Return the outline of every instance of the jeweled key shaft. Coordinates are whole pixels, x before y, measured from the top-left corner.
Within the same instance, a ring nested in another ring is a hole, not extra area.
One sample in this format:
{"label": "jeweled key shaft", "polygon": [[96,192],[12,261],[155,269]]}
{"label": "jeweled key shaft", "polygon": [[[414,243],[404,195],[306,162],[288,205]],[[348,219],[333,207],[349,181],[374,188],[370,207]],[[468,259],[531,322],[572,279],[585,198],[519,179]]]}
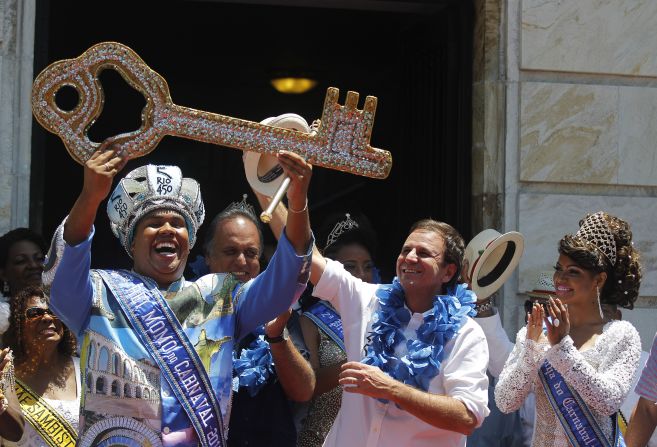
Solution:
{"label": "jeweled key shaft", "polygon": [[[328,88],[319,126],[315,134],[307,134],[177,105],[172,102],[166,81],[144,63],[134,51],[119,43],[105,42],[93,46],[77,58],[55,62],[42,71],[34,81],[32,95],[33,112],[39,123],[62,139],[70,155],[80,163],[84,163],[102,145],[116,144],[132,159],[151,153],[165,135],[177,136],[238,149],[272,154],[282,150],[288,150],[299,154],[315,165],[375,178],[386,178],[393,164],[391,154],[387,151],[370,147],[370,142],[377,102],[375,97],[367,96],[362,110],[357,109],[359,93],[348,91],[344,107],[338,104],[339,91],[335,88]],[[111,137],[99,144],[88,139],[87,131],[100,114],[103,106],[103,90],[98,78],[101,71],[108,68],[115,69],[134,88],[144,95],[147,103],[142,112],[142,124],[138,130]],[[55,94],[65,86],[73,87],[79,95],[79,103],[70,111],[60,110],[55,101]]]}

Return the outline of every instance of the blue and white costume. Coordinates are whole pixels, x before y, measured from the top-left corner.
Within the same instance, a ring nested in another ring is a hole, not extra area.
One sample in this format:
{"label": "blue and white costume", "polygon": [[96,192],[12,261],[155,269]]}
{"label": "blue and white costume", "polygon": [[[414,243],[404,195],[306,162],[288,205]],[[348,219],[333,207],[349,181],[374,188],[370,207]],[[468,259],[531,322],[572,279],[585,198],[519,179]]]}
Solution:
{"label": "blue and white costume", "polygon": [[[50,307],[79,338],[82,381],[79,435],[79,446],[196,446],[201,445],[195,429],[183,406],[130,321],[131,308],[125,313],[113,291],[135,284],[150,284],[154,294],[158,293],[153,281],[134,272],[100,271],[91,270],[91,246],[94,230],[78,245],[70,246],[63,240],[64,224],[56,231],[46,265],[43,282],[51,286]],[[193,283],[181,278],[160,291],[170,310],[179,322],[187,339],[182,344],[190,348],[198,364],[202,365],[222,417],[224,434],[227,427],[230,414],[233,344],[256,327],[276,317],[298,299],[305,287],[309,275],[312,241],[306,254],[299,256],[284,235],[267,269],[251,281],[241,284],[230,274],[205,275]],[[121,187],[132,188],[131,196],[123,195],[122,201],[133,200],[127,208],[117,207],[115,215],[110,214],[114,231],[127,249],[138,220],[154,209],[170,209],[181,212],[188,224],[191,244],[204,215],[198,187],[184,179],[176,167],[148,166],[138,177],[128,173],[128,182],[120,184],[110,198],[108,209],[114,202]],[[189,375],[178,375],[172,383],[192,397],[185,406],[198,405],[197,383],[191,383]],[[160,175],[177,180],[177,186],[162,193],[155,190]],[[148,185],[135,185],[134,179],[148,179]],[[113,278],[118,278],[119,288],[109,289]],[[151,331],[152,327],[146,326],[142,333]],[[223,445],[211,441],[203,445]],[[138,194],[133,194],[136,188],[143,188]],[[138,201],[145,197],[154,199]],[[155,343],[163,343],[161,337]]]}

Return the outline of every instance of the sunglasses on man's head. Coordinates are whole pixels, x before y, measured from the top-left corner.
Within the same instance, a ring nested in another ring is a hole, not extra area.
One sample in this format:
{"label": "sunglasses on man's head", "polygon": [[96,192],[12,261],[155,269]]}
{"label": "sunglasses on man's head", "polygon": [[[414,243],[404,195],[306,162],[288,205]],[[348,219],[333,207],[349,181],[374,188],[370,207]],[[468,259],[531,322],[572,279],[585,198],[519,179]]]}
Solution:
{"label": "sunglasses on man's head", "polygon": [[44,317],[47,314],[53,318],[57,319],[57,316],[53,312],[53,311],[47,308],[39,307],[31,307],[26,309],[25,313],[26,319],[35,319]]}

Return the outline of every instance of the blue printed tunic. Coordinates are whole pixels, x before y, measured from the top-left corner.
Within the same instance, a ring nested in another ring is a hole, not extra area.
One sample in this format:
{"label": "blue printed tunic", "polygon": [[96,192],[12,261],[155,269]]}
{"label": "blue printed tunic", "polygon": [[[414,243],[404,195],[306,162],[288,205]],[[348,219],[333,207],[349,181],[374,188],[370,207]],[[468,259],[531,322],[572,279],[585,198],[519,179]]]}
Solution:
{"label": "blue printed tunic", "polygon": [[[191,423],[156,364],[141,343],[126,319],[117,301],[96,271],[90,269],[92,232],[86,240],[75,246],[68,246],[63,239],[63,224],[55,234],[44,272],[44,284],[51,285],[50,306],[68,327],[79,336],[82,381],[79,447],[120,445],[137,446],[198,446],[199,442]],[[219,403],[225,428],[230,415],[233,344],[258,326],[276,317],[300,296],[308,280],[311,251],[299,257],[283,233],[275,253],[266,270],[249,282],[241,284],[230,274],[205,275],[193,283],[182,278],[162,292],[204,365]],[[196,384],[181,379],[182,388],[192,389]]]}

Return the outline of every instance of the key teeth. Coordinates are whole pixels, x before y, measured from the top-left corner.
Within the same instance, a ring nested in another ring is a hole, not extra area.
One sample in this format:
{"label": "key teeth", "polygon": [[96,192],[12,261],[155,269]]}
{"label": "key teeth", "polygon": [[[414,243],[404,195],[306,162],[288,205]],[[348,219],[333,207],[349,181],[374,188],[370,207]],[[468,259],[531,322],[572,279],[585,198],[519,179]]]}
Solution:
{"label": "key teeth", "polygon": [[374,114],[376,110],[377,106],[377,98],[372,96],[367,96],[364,105],[363,111],[368,112]]}
{"label": "key teeth", "polygon": [[346,97],[345,104],[345,108],[348,110],[356,110],[356,109],[358,105],[359,95],[357,92],[353,91],[348,91]]}
{"label": "key teeth", "polygon": [[326,94],[325,101],[325,105],[336,104],[337,104],[339,96],[339,89],[338,89],[334,87],[329,87]]}

